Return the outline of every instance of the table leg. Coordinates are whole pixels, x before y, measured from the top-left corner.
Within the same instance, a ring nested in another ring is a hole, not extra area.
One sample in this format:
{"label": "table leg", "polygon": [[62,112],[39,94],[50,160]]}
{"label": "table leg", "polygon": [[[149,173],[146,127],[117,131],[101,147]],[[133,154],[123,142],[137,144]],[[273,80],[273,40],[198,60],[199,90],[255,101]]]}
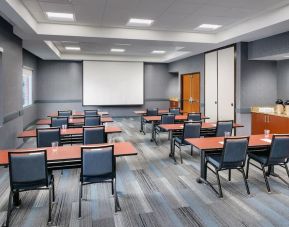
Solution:
{"label": "table leg", "polygon": [[151,142],[155,141],[156,138],[155,137],[154,128],[155,130],[155,123],[156,122],[152,121],[152,127],[151,138]]}
{"label": "table leg", "polygon": [[140,132],[141,132],[145,133],[143,129],[143,114],[140,118]]}
{"label": "table leg", "polygon": [[21,205],[21,201],[19,196],[19,192],[14,192],[13,195],[13,200],[14,206],[19,207]]}
{"label": "table leg", "polygon": [[207,180],[207,171],[206,164],[205,155],[205,151],[203,150],[199,151],[201,152],[200,169],[200,176],[201,177],[197,178],[197,182],[200,183],[202,183]]}

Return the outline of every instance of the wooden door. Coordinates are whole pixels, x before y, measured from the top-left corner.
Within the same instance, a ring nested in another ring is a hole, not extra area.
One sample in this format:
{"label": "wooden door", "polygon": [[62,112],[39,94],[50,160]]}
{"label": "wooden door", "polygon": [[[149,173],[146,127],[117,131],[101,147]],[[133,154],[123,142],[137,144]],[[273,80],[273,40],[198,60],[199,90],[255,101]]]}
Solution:
{"label": "wooden door", "polygon": [[251,134],[254,135],[262,134],[264,133],[264,129],[267,129],[267,116],[266,114],[258,113],[252,113],[251,118],[252,118],[251,121],[252,126],[251,127]]}
{"label": "wooden door", "polygon": [[182,93],[181,102],[181,107],[184,112],[200,112],[200,73],[191,73],[193,74],[188,74],[182,75],[182,85],[181,89]]}

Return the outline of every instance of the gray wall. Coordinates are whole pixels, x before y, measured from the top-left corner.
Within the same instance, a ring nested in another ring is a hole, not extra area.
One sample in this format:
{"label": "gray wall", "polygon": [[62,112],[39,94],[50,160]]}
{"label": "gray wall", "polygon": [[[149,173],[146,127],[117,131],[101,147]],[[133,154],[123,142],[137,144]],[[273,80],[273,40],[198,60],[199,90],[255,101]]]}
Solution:
{"label": "gray wall", "polygon": [[3,96],[3,102],[0,107],[2,110],[4,117],[4,122],[2,127],[0,127],[0,148],[12,148],[18,146],[22,141],[16,139],[17,132],[23,130],[22,93],[22,41],[17,37],[13,34],[12,27],[7,22],[0,18],[0,45],[4,50],[2,57],[2,68],[1,89],[1,96]]}
{"label": "gray wall", "polygon": [[29,52],[25,50],[23,50],[23,67],[27,67],[33,70],[33,74],[32,83],[33,84],[32,97],[33,104],[29,106],[24,108],[23,111],[24,115],[23,116],[23,122],[24,128],[34,123],[38,117],[37,106],[35,103],[35,102],[37,95],[37,71],[38,57],[35,56]]}
{"label": "gray wall", "polygon": [[[49,113],[62,109],[83,110],[82,101],[82,62],[60,61],[48,61],[40,60],[38,64],[37,87],[37,101],[39,117],[45,117]],[[134,116],[133,111],[137,109],[143,109],[149,107],[169,108],[169,103],[168,98],[177,95],[178,79],[176,74],[168,73],[168,64],[161,64],[145,63],[144,70],[144,92],[145,90],[144,99],[144,106],[130,106],[94,107],[109,112],[111,116]],[[91,107],[86,107],[86,109],[91,109]]]}
{"label": "gray wall", "polygon": [[277,85],[277,97],[284,100],[289,100],[289,60],[283,60],[285,61],[281,61],[277,62],[277,70],[278,74]]}
{"label": "gray wall", "polygon": [[189,73],[200,72],[201,78],[201,88],[200,86],[201,92],[201,110],[203,113],[204,109],[204,54],[201,54],[194,56],[177,61],[169,64],[169,72],[171,72],[178,73],[179,77],[179,84],[177,89],[179,98],[180,98],[180,81],[181,75]]}
{"label": "gray wall", "polygon": [[250,44],[248,50],[248,43],[240,43],[237,47],[237,56],[239,56],[237,64],[237,122],[245,125],[244,129],[240,129],[237,131],[241,134],[251,134],[251,119],[250,108],[253,106],[273,106],[277,98],[277,63],[274,61],[260,61],[248,60],[248,51],[250,51]]}

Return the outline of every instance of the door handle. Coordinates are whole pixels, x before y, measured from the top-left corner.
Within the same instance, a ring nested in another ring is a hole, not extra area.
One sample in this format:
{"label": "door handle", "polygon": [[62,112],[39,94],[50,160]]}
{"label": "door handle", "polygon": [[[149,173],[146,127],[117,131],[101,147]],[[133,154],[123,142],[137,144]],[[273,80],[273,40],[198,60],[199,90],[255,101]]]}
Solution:
{"label": "door handle", "polygon": [[234,105],[232,102],[231,104],[232,108]]}
{"label": "door handle", "polygon": [[215,104],[217,104],[217,101],[215,101]]}

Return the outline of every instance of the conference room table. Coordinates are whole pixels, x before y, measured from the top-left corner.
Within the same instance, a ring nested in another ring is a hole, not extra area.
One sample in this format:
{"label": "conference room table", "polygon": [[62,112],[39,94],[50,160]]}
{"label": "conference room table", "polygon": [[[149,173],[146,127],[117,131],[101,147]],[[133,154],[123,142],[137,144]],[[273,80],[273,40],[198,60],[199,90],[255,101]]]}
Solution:
{"label": "conference room table", "polygon": [[[74,136],[71,139],[75,140],[77,142],[81,142],[82,138],[83,130],[83,128],[70,128],[66,129],[60,129],[61,138],[69,136]],[[37,137],[36,130],[37,129],[32,129],[34,130],[28,130],[21,132],[17,135],[17,138],[21,138],[24,139]],[[118,133],[122,132],[122,129],[120,127],[116,126],[105,126],[105,130],[106,140],[107,142],[107,135],[109,134]],[[70,143],[69,140],[69,138],[67,138],[68,142],[66,143]]]}
{"label": "conference room table", "polygon": [[[152,124],[152,129],[154,129],[156,123],[161,121],[161,116],[143,116],[143,119],[148,122]],[[184,114],[185,115],[176,115],[175,118],[176,121],[186,121],[188,116]],[[203,119],[209,119],[209,118],[203,115],[200,117]],[[151,142],[152,141],[154,141],[154,136],[152,132]]]}
{"label": "conference room table", "polygon": [[[116,143],[101,144],[91,145],[86,145],[60,146],[56,148],[49,147],[43,148],[26,148],[16,149],[4,150],[0,150],[0,166],[9,166],[8,153],[11,152],[19,152],[19,153],[27,151],[42,150],[47,150],[47,168],[51,171],[61,169],[81,168],[81,147],[100,147],[108,145],[114,145],[114,153],[115,157],[119,157],[137,155],[137,150],[132,143],[128,142],[118,142]],[[19,198],[19,193],[14,193],[13,201],[15,206],[20,206],[21,202]],[[118,200],[117,202],[118,207],[120,207]]]}
{"label": "conference room table", "polygon": [[[165,131],[170,133],[170,139],[171,143],[170,150],[171,151],[170,156],[174,158],[173,149],[173,140],[174,132],[179,132],[175,135],[180,135],[183,130],[184,126],[184,124],[161,124],[157,126],[159,127]],[[207,134],[216,130],[216,122],[204,122],[202,123],[201,132],[201,136],[209,135]],[[233,127],[234,129],[237,128],[244,127],[243,125],[235,123],[233,123]]]}
{"label": "conference room table", "polygon": [[[85,115],[83,111],[75,111],[77,112],[72,112],[72,115],[71,116],[76,118],[79,117],[84,117],[84,115]],[[48,117],[56,117],[58,116],[58,112],[55,112],[48,114]],[[110,115],[108,114],[110,113],[106,112],[100,111],[102,112],[98,112],[98,115],[102,115],[100,116],[106,115]]]}
{"label": "conference room table", "polygon": [[[69,125],[74,126],[82,126],[84,123],[84,119],[83,117],[81,118],[69,118],[68,121]],[[51,123],[51,119],[49,118],[45,119],[41,119],[36,122],[36,125],[50,125]],[[106,123],[113,122],[113,119],[110,117],[101,117],[101,121],[102,123]]]}
{"label": "conference room table", "polygon": [[[199,183],[207,183],[207,175],[206,156],[209,154],[215,153],[219,153],[222,151],[224,144],[224,137],[207,137],[205,138],[191,138],[185,139],[188,143],[194,147],[195,147],[200,150],[200,175],[197,179],[198,184]],[[271,135],[267,138],[264,137],[264,134],[260,135],[251,135],[249,140],[248,151],[253,150],[255,151],[267,149],[271,144],[272,135]],[[269,172],[271,171],[270,169]]]}

